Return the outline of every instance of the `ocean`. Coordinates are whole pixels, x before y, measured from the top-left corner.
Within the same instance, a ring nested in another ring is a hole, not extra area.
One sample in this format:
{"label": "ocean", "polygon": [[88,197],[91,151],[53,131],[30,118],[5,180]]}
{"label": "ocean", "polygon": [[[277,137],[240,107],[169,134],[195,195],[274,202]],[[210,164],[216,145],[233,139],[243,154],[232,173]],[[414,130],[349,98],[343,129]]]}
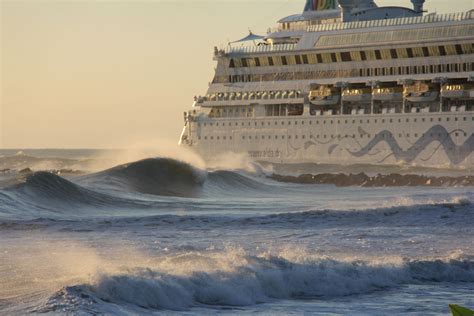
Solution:
{"label": "ocean", "polygon": [[206,167],[170,158],[155,157],[114,164],[115,151],[81,150],[0,150],[0,314],[165,314],[356,315],[448,315],[450,303],[474,308],[474,194],[471,170],[431,169],[413,166],[386,166],[272,165],[247,162],[229,167]]}

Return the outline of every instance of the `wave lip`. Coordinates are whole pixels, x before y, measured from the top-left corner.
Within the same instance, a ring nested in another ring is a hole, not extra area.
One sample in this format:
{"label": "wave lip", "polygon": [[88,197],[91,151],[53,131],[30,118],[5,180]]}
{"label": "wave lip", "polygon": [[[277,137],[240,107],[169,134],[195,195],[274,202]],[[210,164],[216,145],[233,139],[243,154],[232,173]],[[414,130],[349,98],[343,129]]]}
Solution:
{"label": "wave lip", "polygon": [[168,158],[151,158],[118,166],[83,178],[84,181],[110,188],[128,191],[133,191],[145,194],[165,196],[193,197],[198,194],[205,179],[205,173],[197,169],[186,163]]}
{"label": "wave lip", "polygon": [[[469,258],[422,260],[399,259],[391,262],[363,261],[359,260],[345,261],[326,258],[307,258],[289,259],[277,256],[254,256],[231,253],[220,255],[188,253],[168,260],[168,264],[173,265],[173,269],[153,268],[133,268],[120,273],[98,275],[92,283],[66,288],[66,292],[90,298],[90,302],[103,302],[124,306],[133,306],[144,309],[187,310],[193,307],[218,306],[248,306],[283,299],[329,298],[364,294],[408,284],[474,282],[474,261]],[[189,270],[190,266],[197,268]]]}

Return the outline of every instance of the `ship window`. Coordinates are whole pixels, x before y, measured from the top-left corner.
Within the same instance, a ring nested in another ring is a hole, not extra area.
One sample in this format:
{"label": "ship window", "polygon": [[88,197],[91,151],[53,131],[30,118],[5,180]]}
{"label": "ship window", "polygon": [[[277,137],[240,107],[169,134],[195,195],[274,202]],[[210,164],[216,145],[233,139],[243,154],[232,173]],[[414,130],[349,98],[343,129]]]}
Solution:
{"label": "ship window", "polygon": [[268,57],[268,63],[270,66],[274,66],[273,58],[272,57]]}
{"label": "ship window", "polygon": [[412,48],[408,48],[406,49],[408,58],[412,58],[414,57],[413,50]]}
{"label": "ship window", "polygon": [[341,59],[344,62],[348,62],[352,61],[350,52],[342,52],[340,53]]}
{"label": "ship window", "polygon": [[446,50],[444,46],[439,46],[439,51],[441,56],[446,56]]}
{"label": "ship window", "polygon": [[375,50],[375,56],[377,60],[378,60],[382,59],[380,50]]}
{"label": "ship window", "polygon": [[336,53],[331,53],[331,61],[333,62],[337,62],[337,60]]}
{"label": "ship window", "polygon": [[230,59],[229,68],[234,68],[235,67],[234,60],[235,59]]}
{"label": "ship window", "polygon": [[258,58],[254,58],[255,65],[258,67],[260,67],[260,59]]}
{"label": "ship window", "polygon": [[281,56],[282,64],[284,65],[288,65],[287,59],[286,56]]}
{"label": "ship window", "polygon": [[396,49],[390,49],[390,54],[392,59],[397,59],[397,53]]}
{"label": "ship window", "polygon": [[322,55],[320,54],[316,54],[317,61],[318,63],[322,63],[323,62],[322,57]]}
{"label": "ship window", "polygon": [[308,56],[306,55],[302,55],[302,60],[304,64],[308,64],[309,63],[308,58]]}
{"label": "ship window", "polygon": [[296,54],[295,59],[296,64],[301,64],[301,58],[298,54],[297,56]]}
{"label": "ship window", "polygon": [[361,51],[360,54],[361,60],[363,61],[367,60],[367,57],[365,51]]}
{"label": "ship window", "polygon": [[248,67],[247,60],[246,58],[242,58],[241,61],[242,67]]}

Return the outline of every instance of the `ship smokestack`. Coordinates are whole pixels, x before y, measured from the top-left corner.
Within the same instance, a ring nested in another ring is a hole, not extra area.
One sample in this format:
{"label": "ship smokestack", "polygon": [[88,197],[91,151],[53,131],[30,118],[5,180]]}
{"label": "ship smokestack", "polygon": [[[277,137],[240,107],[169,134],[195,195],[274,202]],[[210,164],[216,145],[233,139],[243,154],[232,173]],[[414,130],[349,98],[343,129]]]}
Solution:
{"label": "ship smokestack", "polygon": [[420,14],[423,13],[423,7],[425,0],[411,0],[412,4],[413,4],[414,10],[415,12]]}

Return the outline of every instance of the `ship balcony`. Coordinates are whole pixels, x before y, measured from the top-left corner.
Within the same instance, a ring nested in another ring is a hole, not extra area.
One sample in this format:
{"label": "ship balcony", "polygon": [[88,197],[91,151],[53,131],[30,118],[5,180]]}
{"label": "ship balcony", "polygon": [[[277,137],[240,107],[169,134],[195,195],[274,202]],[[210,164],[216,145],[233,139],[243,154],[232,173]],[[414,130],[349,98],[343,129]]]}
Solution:
{"label": "ship balcony", "polygon": [[199,97],[202,106],[237,105],[262,104],[272,104],[276,101],[284,103],[302,103],[304,99],[301,90],[284,90],[282,91],[261,91],[239,92],[213,93],[203,97]]}

